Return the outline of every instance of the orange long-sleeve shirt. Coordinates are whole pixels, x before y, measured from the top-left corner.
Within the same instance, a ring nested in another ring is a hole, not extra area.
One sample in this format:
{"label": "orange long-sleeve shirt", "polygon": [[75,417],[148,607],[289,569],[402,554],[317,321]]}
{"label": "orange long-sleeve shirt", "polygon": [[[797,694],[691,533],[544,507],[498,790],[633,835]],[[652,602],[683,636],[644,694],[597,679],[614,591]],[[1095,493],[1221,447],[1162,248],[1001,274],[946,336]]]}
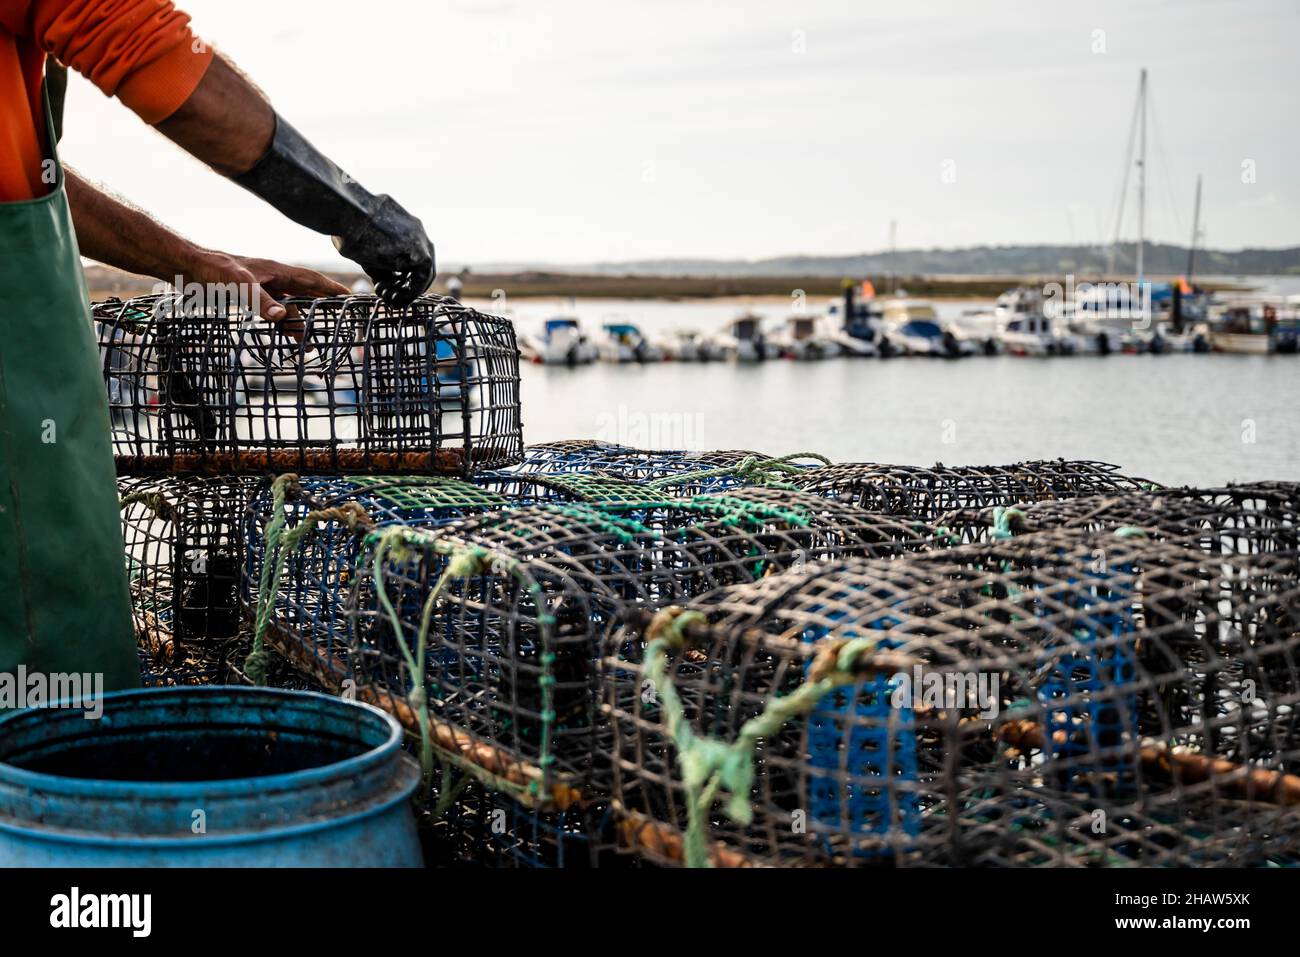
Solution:
{"label": "orange long-sleeve shirt", "polygon": [[0,185],[0,203],[44,195],[51,187],[41,177],[43,159],[48,155],[41,89],[46,54],[87,77],[105,94],[116,97],[151,125],[166,119],[189,98],[214,56],[208,45],[197,42],[189,27],[189,16],[177,10],[171,0],[0,0]]}

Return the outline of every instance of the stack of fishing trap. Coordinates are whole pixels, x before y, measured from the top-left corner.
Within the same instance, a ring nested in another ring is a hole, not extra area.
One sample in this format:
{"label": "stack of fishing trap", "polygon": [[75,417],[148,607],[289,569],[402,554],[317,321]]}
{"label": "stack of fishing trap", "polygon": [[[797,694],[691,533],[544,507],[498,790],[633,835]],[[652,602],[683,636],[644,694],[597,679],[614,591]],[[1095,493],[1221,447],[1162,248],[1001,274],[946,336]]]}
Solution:
{"label": "stack of fishing trap", "polygon": [[1289,863],[1298,833],[1286,806],[1300,802],[1300,577],[1296,536],[1297,486],[1273,482],[1211,490],[1162,489],[1101,463],[1056,461],[1005,466],[921,469],[744,452],[659,452],[585,441],[521,446],[517,351],[509,323],[432,296],[396,311],[369,297],[291,302],[294,325],[271,326],[226,308],[193,310],[181,297],[153,297],[94,308],[114,429],[128,568],[144,672],[151,682],[256,681],[351,694],[401,718],[428,772],[420,809],[430,861],[452,865],[546,867],[706,864],[800,866],[1234,864]]}
{"label": "stack of fishing trap", "polygon": [[1284,557],[1260,554],[1248,561],[1149,538],[1133,528],[1117,532],[1053,531],[901,557],[798,570],[710,593],[682,608],[640,617],[610,635],[601,671],[606,719],[614,733],[608,785],[624,844],[664,864],[836,866],[925,865],[1254,865],[1293,862],[1300,823],[1290,806],[1300,802],[1300,585]]}
{"label": "stack of fishing trap", "polygon": [[393,525],[367,537],[349,599],[349,661],[359,695],[397,713],[418,729],[424,709],[430,714],[427,752],[532,805],[562,810],[584,799],[591,767],[607,750],[607,726],[597,719],[597,668],[601,635],[631,608],[652,608],[701,596],[722,586],[755,581],[789,567],[819,563],[847,555],[894,555],[933,546],[938,533],[920,524],[887,519],[811,496],[789,495],[780,500],[761,488],[750,493],[615,504],[557,504],[512,508],[429,530]]}
{"label": "stack of fishing trap", "polygon": [[[102,302],[92,307],[111,417],[113,446],[123,504],[124,535],[145,682],[243,680],[241,665],[251,648],[239,584],[247,563],[245,516],[264,475],[290,470],[338,475],[357,472],[465,475],[516,464],[522,454],[517,351],[510,322],[473,311],[453,300],[426,296],[404,309],[393,309],[374,297],[285,301],[290,318],[277,325],[245,314],[237,301],[200,302],[177,294]],[[279,684],[303,684],[276,661],[269,676]]]}

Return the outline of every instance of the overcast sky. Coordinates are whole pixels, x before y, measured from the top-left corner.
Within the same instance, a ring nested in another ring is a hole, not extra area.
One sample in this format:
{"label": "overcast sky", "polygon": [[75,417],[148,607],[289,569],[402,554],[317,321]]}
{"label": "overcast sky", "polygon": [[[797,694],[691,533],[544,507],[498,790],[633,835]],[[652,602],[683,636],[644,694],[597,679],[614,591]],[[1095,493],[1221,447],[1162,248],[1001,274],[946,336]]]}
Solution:
{"label": "overcast sky", "polygon": [[[900,248],[1046,242],[1094,243],[1110,234],[1140,65],[1150,69],[1149,237],[1187,243],[1196,173],[1205,176],[1203,221],[1209,246],[1226,247],[1300,245],[1300,130],[1295,103],[1300,52],[1300,4],[1296,0],[1215,2],[876,2],[872,0],[531,0],[180,0],[200,32],[236,61],[296,126],[368,188],[390,193],[425,222],[443,263],[570,262],[677,256],[728,257],[843,253],[886,248],[893,218]],[[329,241],[296,227],[179,151],[79,78],[71,80],[63,158],[197,241],[227,251],[318,263],[338,262]]]}

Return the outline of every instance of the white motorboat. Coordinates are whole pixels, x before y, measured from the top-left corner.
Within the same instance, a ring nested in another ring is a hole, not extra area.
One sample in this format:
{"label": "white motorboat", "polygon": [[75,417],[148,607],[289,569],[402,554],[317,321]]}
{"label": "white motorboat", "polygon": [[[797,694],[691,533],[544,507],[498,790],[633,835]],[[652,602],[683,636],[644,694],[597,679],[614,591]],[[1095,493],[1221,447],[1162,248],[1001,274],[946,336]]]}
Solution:
{"label": "white motorboat", "polygon": [[598,348],[584,333],[577,318],[568,316],[558,316],[546,320],[540,338],[520,337],[520,350],[525,358],[535,363],[574,366],[589,364],[598,358]]}
{"label": "white motorboat", "polygon": [[721,349],[710,339],[690,330],[679,330],[669,335],[661,344],[665,359],[683,362],[708,362],[722,358]]}
{"label": "white motorboat", "polygon": [[816,360],[837,356],[840,352],[840,347],[834,340],[822,333],[817,316],[799,313],[787,317],[783,328],[772,335],[771,341],[781,356],[797,360]]}
{"label": "white motorboat", "polygon": [[1045,316],[1040,312],[1021,314],[1005,321],[999,334],[1003,350],[1010,355],[1023,356],[1048,356],[1099,353],[1109,350],[1099,344],[1103,341],[1109,342],[1109,338],[1101,340],[1073,331],[1067,323]]}
{"label": "white motorboat", "polygon": [[960,315],[948,322],[947,327],[959,338],[972,343],[977,351],[987,355],[998,355],[1002,350],[999,334],[999,321],[994,310],[987,308],[973,308],[963,310]]}
{"label": "white motorboat", "polygon": [[828,337],[839,346],[842,354],[854,357],[873,357],[879,355],[880,331],[883,318],[874,298],[874,289],[867,283],[863,283],[867,291],[861,299],[857,299],[855,286],[846,290],[845,298],[841,301],[832,301],[828,306],[827,313]]}
{"label": "white motorboat", "polygon": [[717,337],[716,341],[723,354],[728,360],[743,363],[759,362],[778,357],[778,353],[763,330],[761,317],[753,313],[745,313],[730,322],[727,326]]}
{"label": "white motorboat", "polygon": [[1296,304],[1283,297],[1259,297],[1254,299],[1240,299],[1227,303],[1217,314],[1211,324],[1211,340],[1214,351],[1241,354],[1293,353],[1297,351],[1297,334],[1300,330],[1300,311]]}
{"label": "white motorboat", "polygon": [[663,361],[663,351],[659,346],[649,341],[636,325],[623,321],[605,322],[602,328],[602,333],[597,345],[599,356],[602,361],[616,363],[646,363]]}

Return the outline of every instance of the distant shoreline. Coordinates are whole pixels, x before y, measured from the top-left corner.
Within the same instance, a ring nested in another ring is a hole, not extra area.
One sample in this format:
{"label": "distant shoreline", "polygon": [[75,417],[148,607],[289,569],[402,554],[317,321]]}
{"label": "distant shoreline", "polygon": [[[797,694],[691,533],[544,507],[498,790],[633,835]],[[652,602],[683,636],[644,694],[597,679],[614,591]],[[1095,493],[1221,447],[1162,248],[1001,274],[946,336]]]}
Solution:
{"label": "distant shoreline", "polygon": [[[555,272],[526,271],[510,273],[462,273],[461,277],[463,298],[490,300],[500,291],[508,298],[693,300],[750,297],[791,297],[798,289],[808,296],[823,298],[843,294],[843,278],[820,276],[727,276],[579,275]],[[905,290],[909,296],[931,299],[993,299],[1014,285],[1040,285],[1045,282],[1060,281],[1061,277],[996,276],[955,278],[914,276],[869,276],[878,294],[887,295],[893,289]],[[95,265],[85,269],[92,300],[148,294],[155,286],[154,280]],[[1250,287],[1223,282],[1205,283],[1211,291],[1246,289]],[[362,277],[359,273],[329,272],[331,276],[348,285]],[[444,293],[449,275],[440,277],[433,290]],[[1132,276],[1114,276],[1114,281],[1132,281]],[[1175,277],[1151,276],[1157,282]],[[1088,282],[1102,277],[1087,277]]]}

